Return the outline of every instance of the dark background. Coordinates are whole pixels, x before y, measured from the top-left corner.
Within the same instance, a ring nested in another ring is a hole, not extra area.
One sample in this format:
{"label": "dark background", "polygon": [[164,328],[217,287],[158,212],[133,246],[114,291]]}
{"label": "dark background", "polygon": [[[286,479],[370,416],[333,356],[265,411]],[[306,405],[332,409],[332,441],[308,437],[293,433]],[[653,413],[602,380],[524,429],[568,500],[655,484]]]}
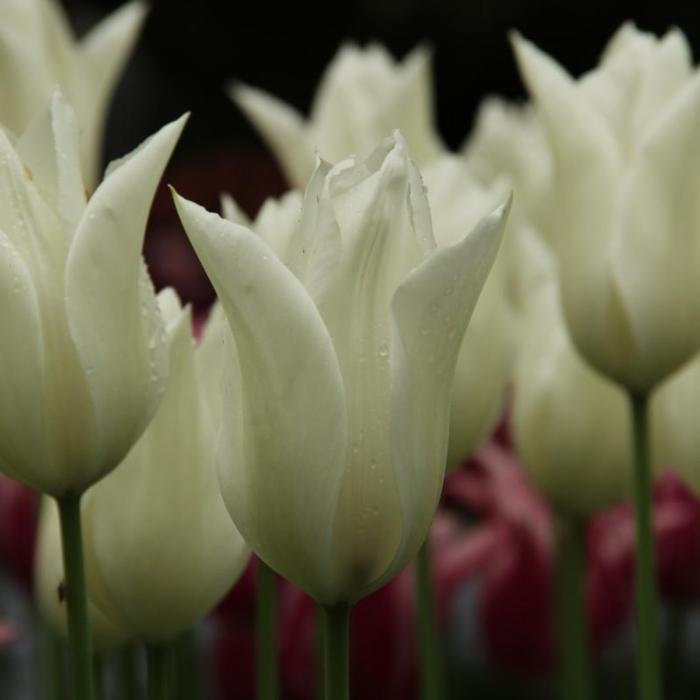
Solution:
{"label": "dark background", "polygon": [[[504,0],[364,0],[319,4],[287,2],[278,5],[262,0],[155,0],[134,57],[119,88],[109,122],[106,147],[108,158],[123,154],[160,125],[189,109],[194,113],[174,159],[181,163],[195,153],[201,155],[231,144],[260,144],[256,135],[224,94],[223,87],[234,78],[264,89],[306,111],[321,73],[343,39],[380,40],[397,56],[402,56],[419,42],[427,42],[434,49],[434,73],[438,126],[448,145],[456,148],[468,133],[479,98],[491,92],[519,98],[523,94],[507,40],[507,31],[515,27],[577,74],[593,66],[607,39],[624,20],[633,19],[641,28],[661,33],[674,24],[683,29],[696,49],[700,40],[700,3],[675,0],[660,2],[620,2]],[[79,33],[121,3],[117,0],[62,0]]]}

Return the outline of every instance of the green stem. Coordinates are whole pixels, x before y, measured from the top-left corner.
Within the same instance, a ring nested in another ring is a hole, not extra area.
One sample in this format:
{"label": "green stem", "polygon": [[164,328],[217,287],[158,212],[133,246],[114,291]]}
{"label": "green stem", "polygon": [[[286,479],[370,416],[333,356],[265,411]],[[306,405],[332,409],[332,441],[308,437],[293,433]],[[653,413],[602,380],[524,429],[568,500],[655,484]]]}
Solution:
{"label": "green stem", "polygon": [[65,587],[65,596],[67,607],[68,629],[72,687],[74,700],[93,700],[92,648],[88,612],[81,525],[80,495],[67,495],[57,500],[60,520],[63,555]]}
{"label": "green stem", "polygon": [[325,639],[324,630],[325,622],[323,608],[320,606],[316,606],[315,615],[315,669],[316,671],[315,700],[324,700],[325,694],[325,681],[324,677],[325,657]]}
{"label": "green stem", "polygon": [[592,672],[586,614],[585,582],[586,578],[586,548],[585,523],[578,518],[560,514],[557,524],[556,593],[561,694],[562,700],[589,700],[593,697]]}
{"label": "green stem", "polygon": [[258,700],[278,700],[277,648],[277,604],[276,577],[274,571],[258,558],[257,579],[256,614],[256,675]]}
{"label": "green stem", "polygon": [[443,659],[441,642],[439,637],[432,582],[429,545],[427,539],[417,554],[416,586],[418,637],[420,659],[421,695],[422,700],[442,700],[445,696],[445,685]]}
{"label": "green stem", "polygon": [[134,700],[141,697],[140,686],[138,678],[137,660],[137,653],[141,650],[133,645],[128,645],[120,651],[118,661],[119,689],[119,697],[123,700]]}
{"label": "green stem", "polygon": [[170,646],[166,645],[147,645],[146,650],[148,685],[148,700],[171,700],[172,650]]}
{"label": "green stem", "polygon": [[649,438],[647,422],[648,401],[646,395],[631,395],[635,462],[634,494],[635,498],[636,530],[636,613],[638,698],[642,700],[660,700],[662,683],[660,665],[657,614],[657,603],[655,579],[654,543],[651,518],[651,468],[649,454]]}
{"label": "green stem", "polygon": [[325,700],[349,700],[349,633],[350,605],[340,605],[323,607],[324,619],[324,633],[325,649],[324,660]]}

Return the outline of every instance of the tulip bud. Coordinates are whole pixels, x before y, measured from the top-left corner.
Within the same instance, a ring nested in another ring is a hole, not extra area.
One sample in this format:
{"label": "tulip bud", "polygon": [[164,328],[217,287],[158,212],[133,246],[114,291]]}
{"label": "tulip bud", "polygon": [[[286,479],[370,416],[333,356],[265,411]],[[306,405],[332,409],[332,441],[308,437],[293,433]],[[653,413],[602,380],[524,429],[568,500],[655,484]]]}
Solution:
{"label": "tulip bud", "polygon": [[98,24],[80,40],[76,40],[58,0],[10,0],[4,2],[0,15],[0,92],[3,97],[0,107],[0,122],[16,133],[21,133],[48,101],[56,85],[60,86],[76,111],[82,131],[80,157],[86,185],[91,188],[98,182],[103,133],[107,108],[120,74],[142,26],[146,13],[146,4],[138,1],[127,3]]}
{"label": "tulip bud", "polygon": [[422,182],[398,132],[365,161],[345,160],[334,167],[320,162],[306,191],[300,219],[282,255],[246,227],[229,222],[176,195],[175,200],[183,224],[221,299],[236,341],[229,343],[219,470],[222,493],[232,518],[255,552],[274,569],[323,604],[357,600],[386,582],[413,556],[425,538],[441,489],[446,457],[452,378],[464,331],[498,248],[507,208],[501,207],[453,246],[437,250]]}
{"label": "tulip bud", "polygon": [[3,368],[0,396],[0,471],[54,497],[80,493],[116,466],[149,423],[162,394],[167,367],[162,321],[141,254],[146,221],[155,189],[185,122],[185,117],[162,128],[129,156],[111,164],[101,185],[87,202],[80,164],[79,130],[73,113],[61,92],[55,92],[50,105],[15,144],[0,130],[0,324],[6,337],[0,348],[0,364]]}
{"label": "tulip bud", "polygon": [[700,76],[693,74],[689,49],[684,36],[674,29],[659,40],[626,25],[614,39],[598,67],[576,82],[557,63],[520,37],[514,37],[515,52],[525,81],[541,113],[553,152],[554,174],[549,200],[553,212],[552,231],[559,268],[564,315],[575,345],[591,364],[635,393],[647,393],[700,349],[700,214],[697,206],[696,173],[700,158],[695,156],[700,148]]}
{"label": "tulip bud", "polygon": [[586,516],[626,496],[633,462],[629,408],[623,391],[582,360],[570,340],[561,314],[552,260],[543,244],[532,240],[532,265],[542,265],[545,269],[539,279],[539,286],[530,290],[529,308],[524,319],[530,330],[523,340],[514,380],[513,423],[517,452],[530,479],[562,512]]}
{"label": "tulip bud", "polygon": [[183,310],[173,290],[165,289],[158,297],[167,326],[170,360],[170,374],[165,394],[153,421],[116,471],[87,492],[84,515],[91,599],[134,638],[156,644],[167,643],[200,619],[227,591],[244,568],[250,552],[228,516],[220,494],[214,463],[216,433],[221,416],[219,386],[223,360],[223,337],[230,332],[223,314],[215,308],[201,344],[195,351],[191,334],[189,309]]}
{"label": "tulip bud", "polygon": [[436,157],[442,148],[434,126],[429,52],[419,46],[401,62],[395,61],[382,45],[372,44],[363,49],[353,44],[346,44],[341,47],[320,81],[313,103],[310,116],[307,121],[291,107],[262,91],[240,84],[233,86],[230,92],[231,97],[259,131],[278,159],[290,183],[297,187],[304,187],[313,172],[317,152],[322,158],[335,162],[354,154],[361,159],[367,157],[386,134],[397,128],[402,131],[417,162],[424,164]]}

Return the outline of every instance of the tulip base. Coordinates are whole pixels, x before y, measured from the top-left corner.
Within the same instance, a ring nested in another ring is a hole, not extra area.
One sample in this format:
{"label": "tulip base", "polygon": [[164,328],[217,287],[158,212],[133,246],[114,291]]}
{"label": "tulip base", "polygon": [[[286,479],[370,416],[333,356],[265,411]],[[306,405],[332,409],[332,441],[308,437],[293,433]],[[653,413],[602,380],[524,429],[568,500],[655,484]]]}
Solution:
{"label": "tulip base", "polygon": [[660,650],[658,632],[654,545],[651,516],[651,493],[652,479],[649,455],[648,408],[648,396],[631,395],[633,423],[633,438],[635,461],[634,489],[636,528],[636,555],[635,562],[636,584],[636,606],[637,672],[638,696],[641,700],[661,700],[661,687]]}
{"label": "tulip base", "polygon": [[350,606],[346,605],[323,607],[325,652],[324,657],[324,672],[325,700],[349,700],[349,636]]}
{"label": "tulip base", "polygon": [[277,605],[276,576],[273,570],[259,558],[257,564],[256,617],[256,672],[257,694],[258,700],[277,700],[279,694],[278,687],[277,656]]}
{"label": "tulip base", "polygon": [[429,543],[427,539],[418,553],[416,564],[416,595],[421,685],[421,700],[442,700],[445,696],[445,682],[442,649],[436,617],[435,603],[432,579]]}
{"label": "tulip base", "polygon": [[93,661],[91,636],[89,623],[86,582],[85,577],[80,506],[81,496],[69,495],[57,500],[59,512],[64,570],[64,589],[57,592],[59,596],[65,595],[67,612],[71,678],[74,700],[94,700]]}
{"label": "tulip base", "polygon": [[585,523],[578,517],[560,514],[557,520],[556,583],[557,627],[559,651],[559,664],[561,695],[562,700],[591,700],[593,695],[589,637],[587,628],[585,586],[586,576],[586,536]]}

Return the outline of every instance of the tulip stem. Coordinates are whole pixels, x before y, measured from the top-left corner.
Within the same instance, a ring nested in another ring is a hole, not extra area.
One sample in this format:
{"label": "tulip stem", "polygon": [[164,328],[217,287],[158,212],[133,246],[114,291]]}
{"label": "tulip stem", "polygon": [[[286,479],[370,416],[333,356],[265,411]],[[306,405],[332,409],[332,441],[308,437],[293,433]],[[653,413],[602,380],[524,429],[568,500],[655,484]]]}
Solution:
{"label": "tulip stem", "polygon": [[172,662],[172,647],[169,645],[147,645],[146,650],[148,685],[148,700],[171,700]]}
{"label": "tulip stem", "polygon": [[418,639],[420,656],[421,686],[421,700],[442,700],[445,696],[445,684],[442,647],[439,634],[432,581],[430,551],[427,539],[419,551],[417,558],[416,586],[418,629]]}
{"label": "tulip stem", "polygon": [[654,542],[652,534],[651,509],[651,490],[652,480],[649,454],[648,411],[647,395],[637,395],[631,394],[633,422],[633,439],[635,459],[635,469],[634,488],[636,523],[636,607],[637,667],[638,699],[643,700],[660,700],[662,683],[660,665],[657,614],[657,603],[655,579]]}
{"label": "tulip stem", "polygon": [[80,495],[67,495],[57,499],[59,513],[64,567],[64,587],[57,593],[61,597],[65,595],[67,610],[72,696],[75,700],[93,700],[94,695],[93,674],[93,659],[90,628],[89,624],[81,523]]}
{"label": "tulip stem", "polygon": [[276,577],[274,571],[260,559],[258,559],[257,574],[256,613],[256,670],[257,696],[258,700],[277,700],[279,692],[278,687],[277,652],[277,604]]}
{"label": "tulip stem", "polygon": [[557,521],[556,584],[556,595],[559,649],[559,665],[562,700],[590,700],[593,695],[589,640],[586,619],[585,581],[586,577],[586,534],[585,523],[577,517],[560,515]]}
{"label": "tulip stem", "polygon": [[349,700],[349,633],[350,605],[339,604],[334,606],[324,606],[324,639],[325,643],[324,666],[325,700]]}

